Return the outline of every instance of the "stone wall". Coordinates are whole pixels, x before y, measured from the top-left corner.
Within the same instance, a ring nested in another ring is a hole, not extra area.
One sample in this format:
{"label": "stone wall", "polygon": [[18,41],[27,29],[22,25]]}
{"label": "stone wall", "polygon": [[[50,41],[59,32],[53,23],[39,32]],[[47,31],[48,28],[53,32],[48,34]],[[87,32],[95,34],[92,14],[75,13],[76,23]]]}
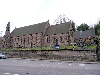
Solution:
{"label": "stone wall", "polygon": [[8,56],[6,57],[13,58],[28,58],[43,59],[52,59],[50,60],[54,59],[57,60],[61,60],[76,61],[95,61],[96,59],[96,55],[94,51],[75,51],[65,50],[55,51],[57,50],[49,51],[44,50],[46,51],[34,51],[30,50],[30,51],[27,50],[23,51],[25,50],[17,51],[19,50],[15,50],[13,51],[7,51],[3,52]]}
{"label": "stone wall", "polygon": [[28,47],[29,48],[35,46],[33,47],[40,46],[41,46],[41,41],[42,33],[37,33],[35,34],[29,34],[21,36],[19,36],[11,38],[11,46],[14,47],[18,48],[20,47],[24,48],[22,47]]}
{"label": "stone wall", "polygon": [[53,35],[47,36],[45,36],[45,46],[54,46],[56,42],[55,38],[56,39],[58,40],[58,45],[63,46],[68,45],[68,41],[69,39],[68,38],[68,34],[62,34],[64,33],[60,34]]}

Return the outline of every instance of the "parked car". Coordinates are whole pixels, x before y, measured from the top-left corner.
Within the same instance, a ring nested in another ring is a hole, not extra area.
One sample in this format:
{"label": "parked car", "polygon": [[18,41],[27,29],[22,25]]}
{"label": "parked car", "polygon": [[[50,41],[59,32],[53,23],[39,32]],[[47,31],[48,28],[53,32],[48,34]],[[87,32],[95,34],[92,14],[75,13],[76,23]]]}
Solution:
{"label": "parked car", "polygon": [[6,59],[6,56],[4,54],[0,53],[0,59]]}

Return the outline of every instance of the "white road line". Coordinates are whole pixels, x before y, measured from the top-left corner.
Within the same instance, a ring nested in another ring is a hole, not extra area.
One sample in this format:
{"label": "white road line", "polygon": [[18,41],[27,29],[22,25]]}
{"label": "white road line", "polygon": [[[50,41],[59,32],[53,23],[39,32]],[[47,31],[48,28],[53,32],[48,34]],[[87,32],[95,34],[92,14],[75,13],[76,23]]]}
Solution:
{"label": "white road line", "polygon": [[15,75],[20,75],[18,74],[12,74]]}
{"label": "white road line", "polygon": [[85,64],[79,64],[79,66],[85,66]]}
{"label": "white road line", "polygon": [[73,64],[69,64],[67,65],[71,65]]}
{"label": "white road line", "polygon": [[40,65],[43,66],[43,64]]}
{"label": "white road line", "polygon": [[20,74],[15,74],[7,73],[3,73],[6,75],[18,75]]}
{"label": "white road line", "polygon": [[10,73],[3,73],[6,75],[10,75]]}

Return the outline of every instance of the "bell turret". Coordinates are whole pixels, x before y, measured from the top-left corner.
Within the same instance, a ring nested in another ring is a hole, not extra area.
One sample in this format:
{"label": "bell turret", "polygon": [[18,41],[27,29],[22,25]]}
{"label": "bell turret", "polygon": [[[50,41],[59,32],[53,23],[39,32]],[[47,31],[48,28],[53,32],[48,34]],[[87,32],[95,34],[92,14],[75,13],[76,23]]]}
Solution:
{"label": "bell turret", "polygon": [[10,45],[10,22],[8,22],[5,33],[5,37],[6,45],[8,48]]}

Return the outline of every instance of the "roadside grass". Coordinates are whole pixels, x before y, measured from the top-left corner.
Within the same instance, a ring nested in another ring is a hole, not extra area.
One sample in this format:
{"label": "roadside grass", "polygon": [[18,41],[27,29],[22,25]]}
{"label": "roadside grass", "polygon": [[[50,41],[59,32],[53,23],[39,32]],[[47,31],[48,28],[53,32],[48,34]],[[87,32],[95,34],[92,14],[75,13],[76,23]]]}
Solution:
{"label": "roadside grass", "polygon": [[[55,46],[43,46],[45,47],[40,47],[28,48],[2,48],[2,50],[57,50],[53,47]],[[69,49],[73,49],[73,48],[77,49],[79,47],[77,46],[68,45],[66,46],[60,46],[59,50],[66,49],[66,50]],[[96,45],[91,45],[89,46],[84,46],[84,49],[96,49]]]}
{"label": "roadside grass", "polygon": [[86,49],[96,49],[96,45],[90,45],[88,46],[83,47]]}
{"label": "roadside grass", "polygon": [[60,49],[69,49],[78,48],[78,46],[66,45],[68,46],[60,46]]}

